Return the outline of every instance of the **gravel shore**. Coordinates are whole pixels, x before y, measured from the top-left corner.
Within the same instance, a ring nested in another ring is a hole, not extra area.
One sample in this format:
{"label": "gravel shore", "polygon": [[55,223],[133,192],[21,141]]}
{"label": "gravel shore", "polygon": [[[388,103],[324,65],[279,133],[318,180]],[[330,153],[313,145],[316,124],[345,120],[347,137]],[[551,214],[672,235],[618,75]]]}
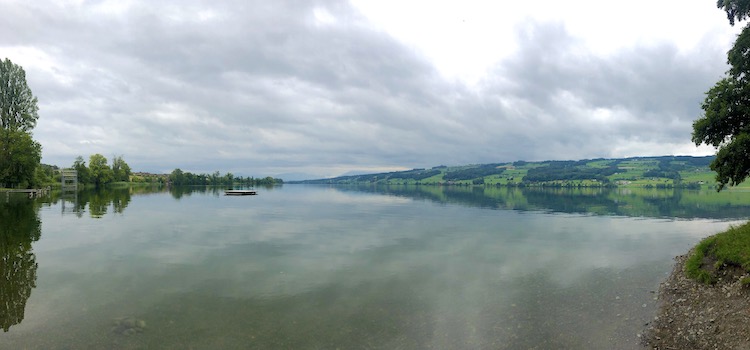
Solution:
{"label": "gravel shore", "polygon": [[663,350],[668,349],[725,349],[750,350],[750,290],[741,286],[740,279],[744,276],[740,269],[730,267],[725,269],[719,281],[713,285],[705,285],[686,277],[684,271],[685,262],[689,254],[677,257],[674,269],[666,281],[661,284],[658,297],[660,306],[657,316],[645,333],[643,340],[646,348]]}

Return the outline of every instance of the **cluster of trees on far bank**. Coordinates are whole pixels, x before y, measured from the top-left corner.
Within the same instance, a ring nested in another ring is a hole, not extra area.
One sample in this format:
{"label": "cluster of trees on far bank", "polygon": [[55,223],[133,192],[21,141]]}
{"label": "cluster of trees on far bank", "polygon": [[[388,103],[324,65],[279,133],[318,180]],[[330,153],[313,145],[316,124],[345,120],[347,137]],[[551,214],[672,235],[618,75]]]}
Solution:
{"label": "cluster of trees on far bank", "polygon": [[223,175],[218,170],[211,174],[195,174],[183,171],[177,167],[168,177],[168,180],[171,185],[178,186],[232,186],[236,185],[243,186],[272,185],[282,184],[284,180],[271,177],[260,178],[236,176],[229,172]]}
{"label": "cluster of trees on far bank", "polygon": [[236,176],[231,173],[221,174],[218,170],[211,174],[195,174],[183,171],[178,168],[174,170],[169,174],[155,174],[139,172],[134,173],[122,156],[114,156],[110,167],[107,158],[100,154],[90,155],[88,166],[82,156],[77,157],[72,166],[73,169],[77,170],[79,183],[85,185],[91,185],[99,187],[114,183],[134,183],[179,186],[232,186],[237,185],[241,186],[274,185],[284,183],[281,179],[270,177],[260,178]]}
{"label": "cluster of trees on far bank", "polygon": [[90,155],[88,167],[82,156],[78,156],[71,167],[76,170],[78,174],[78,182],[85,185],[90,184],[98,187],[115,182],[129,182],[132,172],[130,166],[123,160],[122,156],[113,156],[112,165],[110,166],[106,157],[100,154]]}

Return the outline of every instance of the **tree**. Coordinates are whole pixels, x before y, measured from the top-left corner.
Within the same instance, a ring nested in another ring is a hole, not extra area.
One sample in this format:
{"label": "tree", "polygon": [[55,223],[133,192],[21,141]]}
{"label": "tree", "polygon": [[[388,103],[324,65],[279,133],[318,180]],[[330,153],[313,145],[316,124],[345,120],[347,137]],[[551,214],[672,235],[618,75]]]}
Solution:
{"label": "tree", "polygon": [[0,62],[0,87],[2,93],[0,93],[0,128],[14,131],[19,130],[27,132],[35,127],[38,117],[38,113],[37,98],[33,96],[31,91],[27,84],[25,72],[22,67],[12,63],[8,58]]}
{"label": "tree", "polygon": [[58,166],[52,165],[42,164],[40,163],[37,167],[35,171],[35,175],[34,182],[37,185],[46,184],[56,182],[60,182],[60,177],[55,175],[59,170]]}
{"label": "tree", "polygon": [[127,163],[122,159],[122,156],[114,156],[112,162],[112,168],[114,176],[114,181],[121,181],[128,182],[131,174],[131,169]]}
{"label": "tree", "polygon": [[184,174],[182,170],[178,168],[175,168],[169,176],[169,179],[173,185],[177,186],[181,186],[185,184],[185,178]]}
{"label": "tree", "polygon": [[717,0],[717,7],[724,10],[727,14],[727,17],[732,27],[735,23],[735,21],[741,21],[747,18],[750,13],[750,0]]}
{"label": "tree", "polygon": [[[716,157],[709,167],[717,173],[716,179],[719,185],[718,190],[722,190],[727,184],[734,186],[744,181],[750,174],[750,27],[746,25],[729,51],[727,60],[730,67],[724,78],[719,81],[706,93],[706,97],[702,105],[705,114],[693,123],[692,141],[697,145],[704,143],[719,148]],[[726,12],[731,25],[750,17],[750,0],[719,0],[716,5]]]}
{"label": "tree", "polygon": [[26,82],[25,71],[19,66],[14,64],[7,58],[0,61],[0,186],[24,187],[33,185],[35,180],[35,169],[39,166],[41,158],[41,145],[34,141],[30,133],[36,124],[38,117],[37,99],[33,95]]}
{"label": "tree", "polygon": [[0,187],[26,187],[34,185],[35,172],[40,163],[41,157],[41,145],[33,140],[29,133],[17,130],[15,131],[4,129],[0,129]]}
{"label": "tree", "polygon": [[78,156],[74,162],[72,167],[77,171],[78,182],[83,184],[90,183],[91,181],[89,170],[82,156]]}
{"label": "tree", "polygon": [[89,165],[89,170],[92,182],[98,187],[102,186],[113,181],[114,176],[112,170],[107,163],[107,159],[103,155],[99,154],[95,154],[90,156]]}

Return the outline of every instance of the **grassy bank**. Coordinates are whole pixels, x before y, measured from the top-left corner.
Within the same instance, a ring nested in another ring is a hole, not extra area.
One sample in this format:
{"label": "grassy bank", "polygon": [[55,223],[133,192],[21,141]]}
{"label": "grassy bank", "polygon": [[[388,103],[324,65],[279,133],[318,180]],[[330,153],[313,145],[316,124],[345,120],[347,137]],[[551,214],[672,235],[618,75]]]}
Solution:
{"label": "grassy bank", "polygon": [[[736,274],[740,275],[750,272],[750,221],[740,226],[732,227],[726,231],[707,238],[700,242],[694,249],[686,264],[685,269],[687,276],[708,284],[714,283],[722,276]],[[750,284],[750,278],[745,278],[742,284]]]}

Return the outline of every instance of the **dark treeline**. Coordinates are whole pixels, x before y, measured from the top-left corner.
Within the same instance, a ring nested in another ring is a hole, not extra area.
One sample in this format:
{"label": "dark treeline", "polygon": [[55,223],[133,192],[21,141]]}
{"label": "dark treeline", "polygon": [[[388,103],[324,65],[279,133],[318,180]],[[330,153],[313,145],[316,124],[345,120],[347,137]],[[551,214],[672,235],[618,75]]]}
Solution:
{"label": "dark treeline", "polygon": [[471,168],[452,171],[447,172],[444,176],[444,180],[449,181],[471,180],[472,179],[479,178],[491,175],[498,175],[503,173],[506,169],[497,167],[501,164],[485,164],[480,166]]}
{"label": "dark treeline", "polygon": [[[283,180],[270,177],[260,178],[235,176],[231,173],[221,174],[218,170],[212,174],[194,174],[190,172],[185,172],[178,168],[174,170],[169,174],[155,174],[139,172],[134,173],[122,156],[114,156],[110,167],[107,158],[99,154],[95,154],[90,157],[88,166],[81,155],[77,158],[71,167],[77,171],[79,184],[92,185],[97,188],[114,183],[146,183],[158,185],[185,186],[252,186],[281,184]],[[57,171],[56,167],[50,171]]]}
{"label": "dark treeline", "polygon": [[82,156],[78,156],[71,167],[76,170],[78,174],[78,182],[85,185],[88,184],[100,187],[115,182],[129,182],[132,171],[128,164],[123,160],[122,156],[113,156],[112,165],[110,166],[106,157],[100,154],[90,155],[88,167]]}
{"label": "dark treeline", "polygon": [[272,185],[282,184],[284,180],[271,177],[260,178],[235,176],[231,173],[221,174],[218,170],[212,174],[194,174],[190,172],[185,172],[178,168],[172,171],[166,179],[170,185],[177,186],[249,186]]}
{"label": "dark treeline", "polygon": [[389,178],[392,179],[411,179],[415,180],[420,181],[425,179],[436,175],[441,174],[441,171],[437,169],[429,170],[419,169],[415,169],[411,171],[393,173]]}
{"label": "dark treeline", "polygon": [[677,163],[677,165],[668,159],[660,159],[658,169],[653,169],[646,171],[643,175],[644,177],[661,178],[668,178],[677,181],[681,181],[681,176],[678,172],[687,168],[686,165]]}
{"label": "dark treeline", "polygon": [[612,175],[618,172],[619,168],[615,165],[602,168],[586,168],[575,162],[566,162],[550,162],[548,166],[529,169],[527,174],[523,179],[524,182],[541,182],[563,180],[597,180],[604,183],[609,182],[608,176]]}

